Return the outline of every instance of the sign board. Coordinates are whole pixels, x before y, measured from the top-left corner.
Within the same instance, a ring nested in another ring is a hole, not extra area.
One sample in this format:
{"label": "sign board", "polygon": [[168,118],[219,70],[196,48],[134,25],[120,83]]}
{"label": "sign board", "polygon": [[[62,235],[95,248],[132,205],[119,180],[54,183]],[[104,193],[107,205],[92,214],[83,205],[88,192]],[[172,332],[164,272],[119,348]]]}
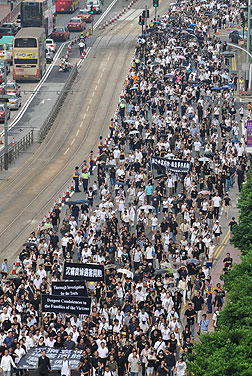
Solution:
{"label": "sign board", "polygon": [[172,172],[182,173],[186,173],[189,171],[191,163],[190,161],[177,159],[169,159],[158,157],[152,157],[152,168],[154,168],[158,170],[166,170]]}
{"label": "sign board", "polygon": [[247,132],[247,147],[252,147],[252,120],[247,120],[247,124],[246,128]]}
{"label": "sign board", "polygon": [[104,265],[92,264],[70,263],[66,262],[64,265],[63,279],[66,280],[82,280],[98,282],[100,281],[104,281]]}
{"label": "sign board", "polygon": [[46,354],[50,361],[51,366],[53,370],[61,370],[63,358],[63,356],[67,356],[68,361],[70,366],[72,370],[77,369],[79,364],[79,361],[82,355],[82,350],[69,350],[53,348],[45,347],[43,348],[31,348],[24,357],[23,356],[18,365],[18,369],[25,369],[30,370],[38,368],[38,360],[41,355],[42,350],[46,350]]}
{"label": "sign board", "polygon": [[67,296],[84,296],[84,297],[88,296],[86,287],[85,282],[78,281],[55,281],[57,282],[52,282],[52,294],[54,295]]}
{"label": "sign board", "polygon": [[37,59],[37,53],[35,52],[21,52],[23,53],[19,52],[21,53],[15,53],[15,59]]}
{"label": "sign board", "polygon": [[82,314],[89,315],[90,311],[91,303],[91,298],[87,297],[71,296],[49,295],[42,295],[42,312],[66,313],[77,315]]}

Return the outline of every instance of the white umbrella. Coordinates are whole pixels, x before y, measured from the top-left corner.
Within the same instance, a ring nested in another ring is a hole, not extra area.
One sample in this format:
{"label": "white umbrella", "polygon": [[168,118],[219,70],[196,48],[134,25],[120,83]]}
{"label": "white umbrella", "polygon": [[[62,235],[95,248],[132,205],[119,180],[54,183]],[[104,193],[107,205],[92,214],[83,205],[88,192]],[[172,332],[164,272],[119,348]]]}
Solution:
{"label": "white umbrella", "polygon": [[127,277],[132,278],[133,278],[133,272],[130,271],[126,269],[119,269],[118,268],[117,273],[121,273],[127,275]]}
{"label": "white umbrella", "polygon": [[134,131],[129,132],[129,136],[130,135],[138,134],[140,132],[136,130],[132,130]]}
{"label": "white umbrella", "polygon": [[142,206],[138,208],[141,210],[153,210],[154,212],[155,208],[153,206],[149,205],[142,205]]}

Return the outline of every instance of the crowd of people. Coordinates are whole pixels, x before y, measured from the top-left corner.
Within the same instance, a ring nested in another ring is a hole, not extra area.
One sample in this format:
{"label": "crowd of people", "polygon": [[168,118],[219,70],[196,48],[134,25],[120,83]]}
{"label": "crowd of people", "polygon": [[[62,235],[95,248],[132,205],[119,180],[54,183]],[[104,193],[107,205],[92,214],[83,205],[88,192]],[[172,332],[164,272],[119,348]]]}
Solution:
{"label": "crowd of people", "polygon": [[[101,136],[99,143],[99,159],[95,164],[93,155],[73,172],[79,201],[63,209],[58,205],[38,230],[30,235],[27,245],[20,254],[22,270],[14,280],[8,279],[7,259],[3,262],[0,292],[0,347],[2,356],[1,367],[7,376],[17,366],[17,376],[24,374],[18,367],[19,360],[33,347],[50,347],[83,350],[78,370],[84,376],[123,376],[127,374],[147,376],[185,376],[188,356],[191,352],[196,332],[206,333],[209,329],[209,313],[213,313],[213,327],[217,329],[217,316],[222,307],[224,291],[220,284],[214,286],[211,280],[211,269],[222,232],[220,217],[222,207],[228,219],[232,203],[228,193],[237,186],[239,191],[246,177],[247,159],[244,140],[240,132],[240,124],[244,115],[244,106],[238,110],[233,94],[237,87],[237,76],[232,76],[222,53],[228,48],[215,33],[217,28],[232,26],[242,18],[239,2],[231,1],[228,6],[223,2],[190,1],[172,5],[166,14],[151,22],[146,33],[139,38],[123,96],[120,101],[118,119],[112,119],[109,126],[111,145],[105,145]],[[88,282],[88,290],[92,300],[91,314],[87,317],[52,313],[43,315],[40,308],[41,295],[51,293],[51,283],[62,278],[63,262],[73,262],[103,264],[105,268],[105,282]],[[190,162],[188,173],[174,169],[153,168],[151,161],[153,156],[168,160],[185,160]],[[233,261],[227,253],[224,266],[228,271]],[[68,372],[68,364],[64,363],[64,372]],[[201,314],[206,303],[207,313]]]}

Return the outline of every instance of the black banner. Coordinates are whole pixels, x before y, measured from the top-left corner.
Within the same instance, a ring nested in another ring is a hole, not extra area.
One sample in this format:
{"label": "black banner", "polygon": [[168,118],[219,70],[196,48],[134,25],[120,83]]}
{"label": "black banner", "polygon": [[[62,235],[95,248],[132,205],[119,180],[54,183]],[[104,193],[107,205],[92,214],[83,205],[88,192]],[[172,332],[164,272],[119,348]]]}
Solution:
{"label": "black banner", "polygon": [[44,348],[31,348],[24,357],[23,356],[18,364],[18,369],[28,369],[30,370],[38,368],[38,360],[42,353],[42,350],[46,350],[46,355],[50,360],[51,366],[53,370],[60,370],[62,366],[63,356],[67,356],[68,361],[70,366],[72,370],[77,369],[79,364],[79,361],[82,355],[82,350],[69,350],[53,348],[46,347]]}
{"label": "black banner", "polygon": [[169,159],[158,157],[152,157],[152,168],[158,169],[159,170],[164,169],[171,172],[183,173],[187,173],[189,171],[191,163],[190,161],[177,159]]}
{"label": "black banner", "polygon": [[52,282],[52,294],[54,295],[67,296],[84,296],[84,297],[88,296],[87,290],[86,287],[85,282],[79,281],[78,282],[72,281],[56,281]]}
{"label": "black banner", "polygon": [[82,314],[89,315],[90,311],[91,303],[91,298],[85,297],[79,297],[75,296],[75,297],[55,295],[42,295],[42,312],[49,312],[60,313],[60,312],[64,313],[77,314],[75,315]]}
{"label": "black banner", "polygon": [[104,281],[104,265],[92,264],[68,263],[66,262],[64,265],[63,279],[68,280],[77,280],[96,281],[94,282],[100,281]]}

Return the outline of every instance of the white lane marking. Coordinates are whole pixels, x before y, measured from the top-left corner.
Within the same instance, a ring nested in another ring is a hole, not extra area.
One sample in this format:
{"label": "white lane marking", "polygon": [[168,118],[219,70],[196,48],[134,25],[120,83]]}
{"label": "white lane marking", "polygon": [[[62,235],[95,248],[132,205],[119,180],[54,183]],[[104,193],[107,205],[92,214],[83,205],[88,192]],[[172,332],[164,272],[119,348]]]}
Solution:
{"label": "white lane marking", "polygon": [[[110,11],[115,4],[116,4],[118,0],[114,0],[108,7],[104,12],[100,18],[99,16],[99,18],[95,24],[93,28],[95,30],[106,16]],[[84,58],[84,59],[79,60],[79,62],[77,64],[78,69],[81,65],[82,65],[84,61],[87,57],[91,49],[91,47],[88,47],[86,50],[86,54]]]}
{"label": "white lane marking", "polygon": [[68,150],[69,152],[69,146],[64,153],[64,155],[67,154]]}
{"label": "white lane marking", "polygon": [[100,82],[100,78],[97,82],[98,85]]}
{"label": "white lane marking", "polygon": [[103,14],[98,20],[95,24],[93,28],[96,29],[105,17],[116,3],[119,0],[114,0],[104,12]]}
{"label": "white lane marking", "polygon": [[[86,117],[86,112],[83,117],[84,120]],[[83,122],[82,121],[82,123],[83,123]]]}
{"label": "white lane marking", "polygon": [[78,136],[79,132],[79,130],[77,130],[76,134],[76,138]]}
{"label": "white lane marking", "polygon": [[97,84],[95,87],[95,92],[97,89]]}
{"label": "white lane marking", "polygon": [[90,105],[92,102],[92,97],[89,102]]}
{"label": "white lane marking", "polygon": [[[66,43],[62,43],[62,44],[56,53],[56,54],[52,63],[48,68],[42,79],[36,86],[33,91],[33,92],[29,97],[25,103],[22,109],[19,113],[15,119],[9,126],[9,130],[13,128],[18,122],[22,117],[26,111],[28,107],[38,93],[41,87],[44,83],[48,77],[53,68],[56,63],[56,62]],[[4,134],[4,132],[2,132],[1,136],[5,135]]]}
{"label": "white lane marking", "polygon": [[92,94],[92,97],[94,97],[95,93],[94,91]]}
{"label": "white lane marking", "polygon": [[88,105],[87,110],[88,111],[90,107]]}
{"label": "white lane marking", "polygon": [[103,74],[102,72],[100,75],[100,78],[102,78]]}
{"label": "white lane marking", "polygon": [[72,146],[75,141],[75,138],[74,138],[71,143]]}

